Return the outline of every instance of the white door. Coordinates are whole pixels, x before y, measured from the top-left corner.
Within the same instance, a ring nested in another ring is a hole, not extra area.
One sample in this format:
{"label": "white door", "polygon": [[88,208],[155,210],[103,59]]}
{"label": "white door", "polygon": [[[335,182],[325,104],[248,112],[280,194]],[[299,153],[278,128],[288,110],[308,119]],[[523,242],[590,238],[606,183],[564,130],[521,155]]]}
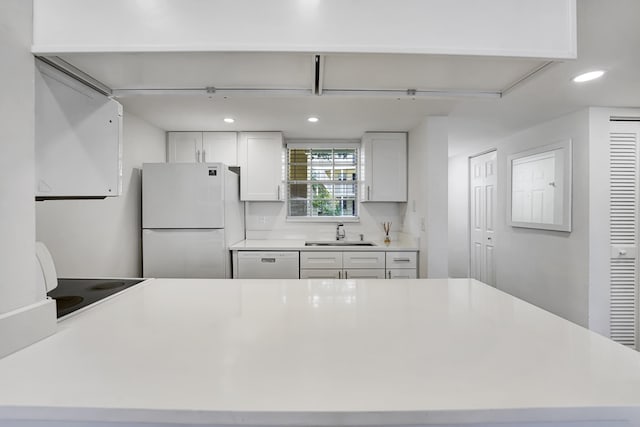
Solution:
{"label": "white door", "polygon": [[143,228],[224,228],[224,212],[223,195],[224,171],[221,164],[159,163],[145,163],[143,167]]}
{"label": "white door", "polygon": [[143,230],[143,277],[164,278],[231,278],[230,259],[225,246],[224,230],[220,229],[168,229],[164,230]]}
{"label": "white door", "polygon": [[639,234],[638,213],[638,181],[638,155],[640,144],[640,121],[611,121],[609,137],[609,205],[610,271],[610,293],[609,297],[610,327],[610,336],[614,341],[632,348],[640,349],[638,342],[638,238]]}
{"label": "white door", "polygon": [[470,158],[470,224],[471,230],[470,253],[470,277],[496,287],[495,263],[495,230],[497,173],[496,164],[496,150],[482,155]]}

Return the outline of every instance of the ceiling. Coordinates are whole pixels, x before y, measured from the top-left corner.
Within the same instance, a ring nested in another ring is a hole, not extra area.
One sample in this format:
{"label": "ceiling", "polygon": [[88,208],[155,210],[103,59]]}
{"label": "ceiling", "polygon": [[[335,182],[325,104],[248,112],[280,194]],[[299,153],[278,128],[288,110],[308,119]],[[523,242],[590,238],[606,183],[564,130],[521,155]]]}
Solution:
{"label": "ceiling", "polygon": [[[589,106],[640,107],[640,27],[636,24],[640,11],[640,0],[578,0],[578,60],[550,64],[544,60],[484,57],[423,55],[338,54],[318,55],[287,53],[129,53],[60,55],[61,59],[106,85],[126,109],[165,130],[281,130],[288,138],[358,138],[366,131],[406,131],[414,127],[427,115],[447,115],[450,119],[450,155],[475,152],[520,129]],[[601,80],[579,85],[570,81],[573,76],[591,69],[603,69],[608,72]],[[309,116],[319,117],[318,123],[306,122]],[[225,116],[237,120],[232,124],[223,123]]]}

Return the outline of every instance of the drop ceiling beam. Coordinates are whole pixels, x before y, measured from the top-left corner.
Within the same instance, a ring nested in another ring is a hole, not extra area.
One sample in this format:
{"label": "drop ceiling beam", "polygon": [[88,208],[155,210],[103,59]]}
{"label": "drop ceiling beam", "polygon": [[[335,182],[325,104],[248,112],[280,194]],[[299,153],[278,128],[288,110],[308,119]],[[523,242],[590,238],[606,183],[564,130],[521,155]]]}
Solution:
{"label": "drop ceiling beam", "polygon": [[528,73],[512,83],[501,91],[502,96],[504,96],[510,92],[524,83],[532,79],[536,75],[540,73],[544,70],[548,68],[557,62],[552,61],[548,61]]}
{"label": "drop ceiling beam", "polygon": [[90,87],[107,96],[111,96],[113,90],[98,80],[67,62],[56,56],[39,56],[37,58],[58,70],[66,74],[76,80]]}
{"label": "drop ceiling beam", "polygon": [[114,97],[121,97],[147,95],[185,95],[190,96],[197,95],[213,97],[227,96],[242,97],[292,97],[309,96],[313,95],[312,89],[285,89],[245,88],[219,88],[208,87],[204,88],[151,88],[113,89],[112,93]]}
{"label": "drop ceiling beam", "polygon": [[500,98],[503,94],[498,91],[478,91],[456,90],[423,90],[417,89],[395,90],[383,90],[361,89],[354,90],[348,89],[325,89],[323,91],[323,96],[367,97],[394,97],[401,98],[405,97],[412,98],[422,98],[426,97],[435,98]]}

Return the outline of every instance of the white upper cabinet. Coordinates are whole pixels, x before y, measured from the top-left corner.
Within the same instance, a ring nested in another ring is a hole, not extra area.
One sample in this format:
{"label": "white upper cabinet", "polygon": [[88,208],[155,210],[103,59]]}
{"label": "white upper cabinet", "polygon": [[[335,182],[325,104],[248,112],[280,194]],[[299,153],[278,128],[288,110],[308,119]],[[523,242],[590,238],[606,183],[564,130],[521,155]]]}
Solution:
{"label": "white upper cabinet", "polygon": [[240,132],[238,140],[238,159],[241,175],[241,201],[284,201],[282,188],[283,178],[283,137],[281,132]]}
{"label": "white upper cabinet", "polygon": [[237,134],[234,132],[167,132],[167,157],[169,162],[219,162],[231,166],[237,166]]}
{"label": "white upper cabinet", "polygon": [[238,166],[237,147],[237,132],[203,132],[202,149],[202,162],[219,162],[229,166]]}
{"label": "white upper cabinet", "polygon": [[202,152],[202,146],[203,132],[167,132],[167,156],[168,162],[201,162]]}
{"label": "white upper cabinet", "polygon": [[361,201],[366,202],[407,202],[407,133],[365,133],[362,140],[362,147],[361,168],[362,172]]}

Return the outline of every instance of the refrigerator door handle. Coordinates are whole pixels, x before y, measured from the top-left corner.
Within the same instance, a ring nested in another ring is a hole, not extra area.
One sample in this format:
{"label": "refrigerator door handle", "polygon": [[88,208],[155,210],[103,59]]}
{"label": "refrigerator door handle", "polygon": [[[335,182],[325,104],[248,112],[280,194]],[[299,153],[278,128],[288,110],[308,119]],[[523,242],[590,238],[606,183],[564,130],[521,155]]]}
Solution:
{"label": "refrigerator door handle", "polygon": [[203,158],[203,162],[205,163],[207,162],[206,157],[206,150],[203,149],[202,152]]}

